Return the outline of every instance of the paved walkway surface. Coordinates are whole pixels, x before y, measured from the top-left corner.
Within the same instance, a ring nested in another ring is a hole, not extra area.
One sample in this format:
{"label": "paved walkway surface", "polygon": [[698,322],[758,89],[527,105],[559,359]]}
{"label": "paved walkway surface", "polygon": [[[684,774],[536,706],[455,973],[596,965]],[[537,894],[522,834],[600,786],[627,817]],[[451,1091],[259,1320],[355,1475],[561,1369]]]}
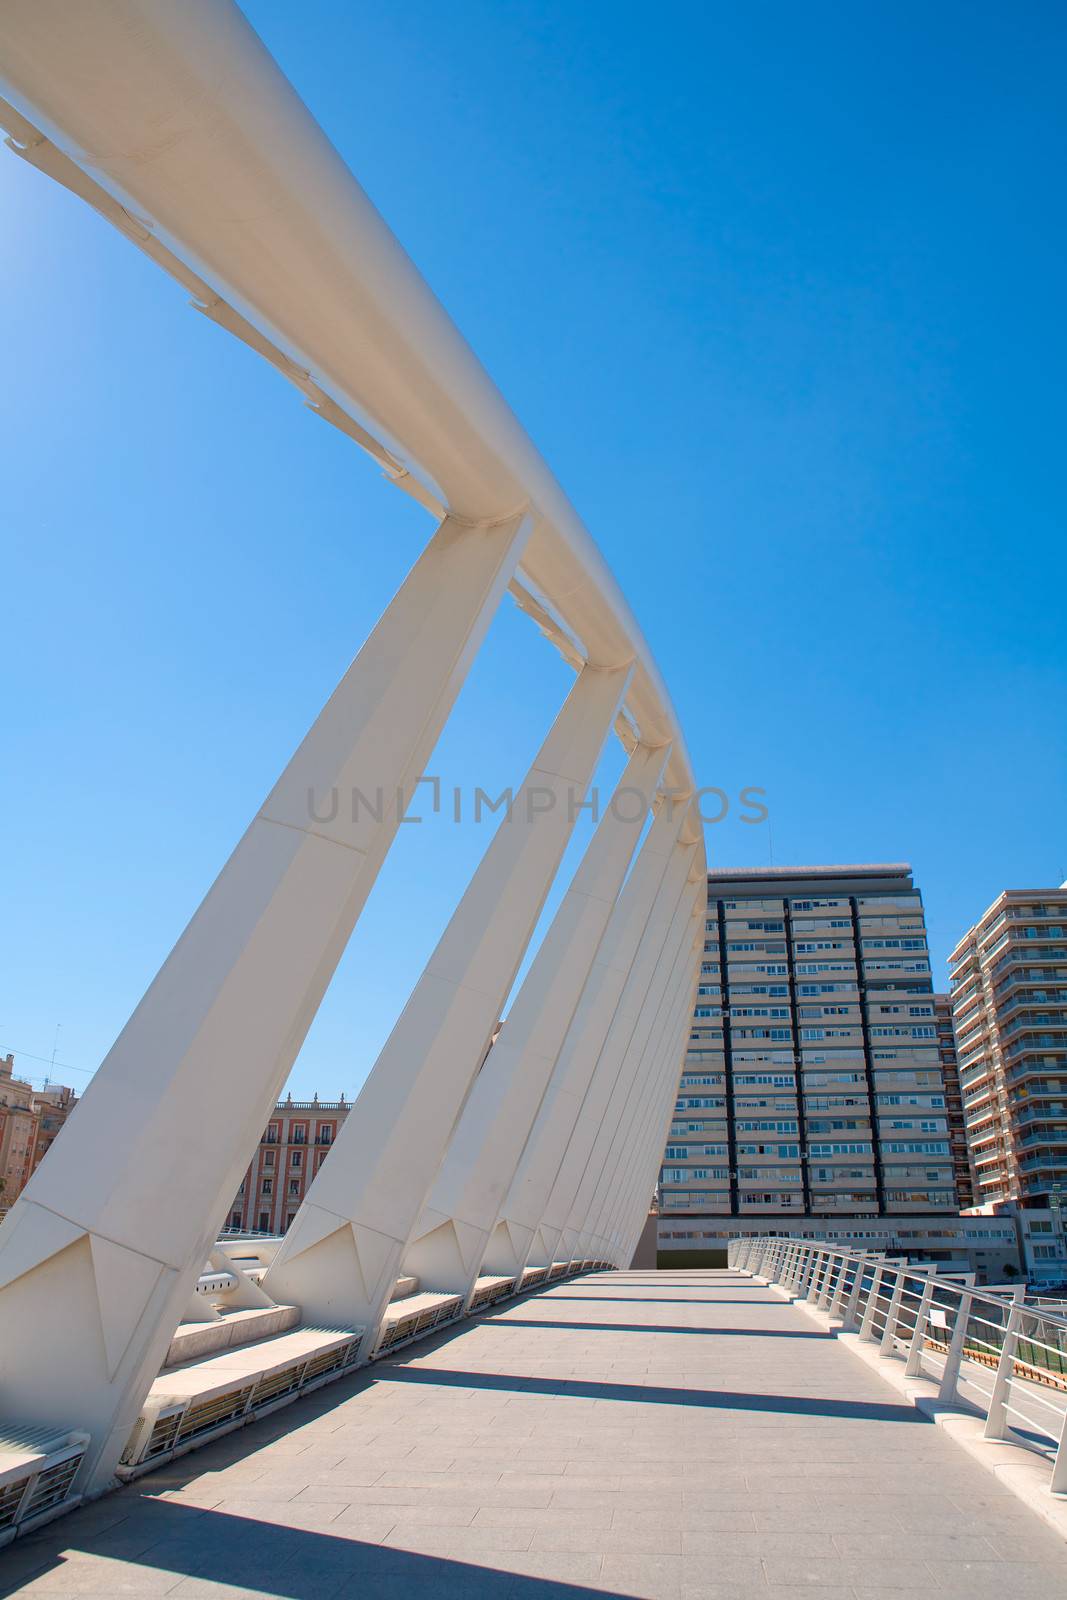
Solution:
{"label": "paved walkway surface", "polygon": [[561,1284],[418,1346],[175,1463],[0,1553],[0,1593],[30,1596],[155,1595],[252,1600],[407,1600],[413,1593],[437,1600],[576,1600],[593,1592],[681,1600],[902,1600],[903,1594],[1013,1600],[1067,1597],[1067,1546],[977,1463],[805,1316],[750,1279],[724,1272],[609,1273]]}

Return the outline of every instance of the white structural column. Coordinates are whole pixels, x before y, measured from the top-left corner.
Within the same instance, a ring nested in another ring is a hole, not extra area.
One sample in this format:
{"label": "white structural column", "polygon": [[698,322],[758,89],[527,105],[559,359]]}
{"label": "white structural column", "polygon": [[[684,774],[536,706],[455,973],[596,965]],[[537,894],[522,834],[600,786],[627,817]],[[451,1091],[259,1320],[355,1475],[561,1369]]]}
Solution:
{"label": "white structural column", "polygon": [[[586,1099],[556,1180],[537,1236],[549,1262],[554,1257],[580,1259],[577,1223],[584,1222],[593,1192],[593,1174],[599,1174],[619,1112],[619,1078],[630,1082],[658,1007],[660,975],[696,846],[687,842],[689,824],[686,820],[671,853],[625,986],[614,1009]],[[544,1264],[531,1251],[530,1264]]]}
{"label": "white structural column", "polygon": [[616,1216],[607,1231],[619,1264],[625,1266],[631,1261],[648,1213],[648,1203],[653,1191],[675,1105],[691,1022],[693,1000],[702,943],[702,929],[699,924],[688,968],[688,983],[684,973],[679,986],[681,1003],[675,1006],[673,1023],[662,1054],[661,1089],[658,1101],[645,1123],[641,1146],[633,1161],[633,1176],[616,1210]]}
{"label": "white structural column", "polygon": [[[669,1063],[665,1060],[677,1027],[680,1005],[691,986],[693,957],[692,928],[701,881],[690,878],[677,914],[676,931],[685,911],[685,921],[671,950],[664,953],[670,963],[665,982],[659,990],[659,1003],[632,1078],[632,1087],[621,1109],[611,1144],[603,1163],[582,1232],[587,1244],[593,1239],[608,1247],[622,1192],[640,1172],[643,1182],[648,1172],[647,1158],[642,1166],[638,1164],[638,1153],[647,1142],[653,1105],[658,1107],[666,1080],[677,1081],[679,1056],[673,1052]],[[646,1199],[651,1197],[653,1182],[648,1178]],[[655,985],[648,998],[654,1003]]]}
{"label": "white structural column", "polygon": [[[672,851],[685,820],[685,812],[661,796],[655,816],[612,913],[562,1046],[546,1093],[505,1198],[498,1223],[489,1243],[485,1266],[494,1272],[507,1275],[519,1273],[532,1254],[540,1264],[548,1255],[537,1230],[546,1220],[548,1203],[570,1141],[577,1136],[580,1117],[588,1115],[590,1148],[599,1107],[584,1105],[609,1030],[655,904]],[[563,1224],[560,1220],[553,1237],[553,1245]]]}
{"label": "white structural column", "polygon": [[[577,1102],[583,1081],[588,1083],[572,1121],[565,1097],[544,1138],[552,1138],[552,1157],[562,1150],[543,1206],[544,1178],[527,1187],[521,1167],[516,1180],[523,1183],[523,1194],[509,1195],[508,1207],[524,1219],[539,1213],[536,1233],[525,1262],[545,1267],[554,1257],[576,1259],[576,1233],[567,1227],[577,1196],[603,1132],[624,1056],[644,1005],[695,848],[686,842],[690,825],[685,806],[673,806],[665,799],[649,832],[621,899],[631,899],[615,928],[617,936],[577,1013],[565,1053],[572,1050],[577,1059],[573,1099]],[[545,1160],[545,1177],[551,1164]]]}
{"label": "white structural column", "polygon": [[[503,820],[349,1114],[328,1160],[316,1177],[263,1283],[274,1299],[301,1305],[307,1320],[328,1325],[366,1325],[375,1330],[394,1287],[404,1249],[436,1175],[472,1082],[478,1073],[573,827],[601,750],[629,680],[629,668],[584,667],[519,792],[509,817]],[[453,1227],[454,1245],[462,1258],[471,1252],[461,1227]]]}
{"label": "white structural column", "polygon": [[273,789],[96,1074],[77,1110],[0,1231],[0,1387],[8,1421],[85,1428],[93,1437],[79,1486],[99,1487],[108,1479],[273,1107],[398,825],[398,817],[428,758],[525,543],[525,519],[516,517],[497,526],[476,528],[447,520],[441,525]]}
{"label": "white structural column", "polygon": [[656,1057],[643,1065],[641,1075],[647,1086],[641,1103],[635,1107],[613,1190],[606,1197],[600,1225],[601,1234],[620,1243],[631,1230],[635,1206],[644,1217],[653,1191],[665,1141],[659,1138],[665,1107],[674,1104],[685,1055],[686,1035],[691,1027],[693,995],[699,958],[697,953],[698,921],[703,919],[703,905],[699,896],[691,917],[692,939],[689,950],[680,949],[665,1014],[665,1020]]}
{"label": "white structural column", "polygon": [[500,1207],[544,1095],[654,797],[669,750],[637,746],[522,983],[487,1060],[472,1087],[442,1165],[404,1255],[402,1272],[416,1276],[424,1287],[469,1295],[473,1290]]}
{"label": "white structural column", "polygon": [[681,864],[682,886],[642,1004],[629,1033],[613,1090],[586,1168],[576,1194],[564,1240],[574,1239],[571,1254],[576,1258],[587,1255],[606,1182],[610,1181],[618,1155],[620,1130],[627,1115],[650,1037],[663,1024],[662,1005],[673,975],[683,941],[688,945],[693,890],[689,878],[696,847],[688,846]]}
{"label": "white structural column", "polygon": [[[683,1070],[692,1018],[692,1006],[696,985],[695,977],[676,1031],[674,1048],[677,1069],[668,1081],[660,1116],[652,1124],[651,1173],[653,1184],[662,1161],[671,1123],[676,1113],[676,1105],[681,1074]],[[646,1202],[650,1189],[646,1188],[635,1211],[633,1228],[629,1238],[622,1247],[622,1258],[625,1263],[631,1261],[647,1215]],[[698,926],[698,938],[696,946],[699,972],[699,958],[702,953],[703,933],[702,919]]]}
{"label": "white structural column", "polygon": [[602,1182],[600,1212],[592,1230],[611,1252],[621,1251],[623,1238],[630,1232],[635,1205],[645,1213],[654,1188],[656,1155],[654,1144],[666,1095],[677,1088],[682,1053],[678,1038],[683,1006],[692,989],[693,951],[691,942],[680,947],[661,1007],[660,1018],[646,1049],[631,1099],[617,1137],[615,1158],[607,1164]]}
{"label": "white structural column", "polygon": [[617,1195],[619,1185],[634,1176],[628,1165],[635,1130],[654,1090],[662,1080],[655,1075],[663,1055],[681,973],[688,959],[691,893],[691,876],[675,913],[669,943],[665,946],[649,996],[651,1022],[644,1017],[627,1054],[633,1057],[620,1074],[604,1130],[603,1153],[587,1175],[583,1192],[588,1198],[583,1217],[576,1207],[574,1223],[581,1253],[602,1255],[607,1253],[608,1225],[612,1199]]}

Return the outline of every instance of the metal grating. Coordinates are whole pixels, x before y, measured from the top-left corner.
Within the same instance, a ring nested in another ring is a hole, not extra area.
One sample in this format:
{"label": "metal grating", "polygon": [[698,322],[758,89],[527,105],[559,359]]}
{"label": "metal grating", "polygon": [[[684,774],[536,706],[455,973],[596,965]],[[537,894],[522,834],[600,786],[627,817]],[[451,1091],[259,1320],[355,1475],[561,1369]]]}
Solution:
{"label": "metal grating", "polygon": [[298,1362],[261,1378],[256,1384],[249,1407],[254,1410],[285,1395],[293,1393],[301,1386],[305,1363]]}
{"label": "metal grating", "polygon": [[178,1434],[179,1443],[220,1426],[242,1415],[246,1409],[255,1384],[246,1384],[238,1389],[225,1392],[199,1404],[190,1406],[182,1416]]}
{"label": "metal grating", "polygon": [[31,1517],[62,1502],[67,1497],[84,1454],[83,1448],[76,1454],[43,1469],[39,1474],[22,1513],[23,1518]]}
{"label": "metal grating", "polygon": [[16,1519],[31,1473],[27,1471],[26,1475],[6,1484],[0,1485],[0,1529],[12,1526]]}
{"label": "metal grating", "polygon": [[161,1414],[153,1427],[144,1455],[145,1459],[157,1456],[169,1450],[176,1442],[182,1413],[179,1409],[166,1414]]}

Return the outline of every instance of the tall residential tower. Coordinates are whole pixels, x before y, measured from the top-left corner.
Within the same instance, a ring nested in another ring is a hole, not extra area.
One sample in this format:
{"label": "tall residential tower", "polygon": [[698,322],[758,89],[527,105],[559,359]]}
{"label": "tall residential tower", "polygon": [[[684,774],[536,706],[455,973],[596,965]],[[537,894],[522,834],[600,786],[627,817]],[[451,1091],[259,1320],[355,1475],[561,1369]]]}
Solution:
{"label": "tall residential tower", "polygon": [[795,1217],[874,1218],[916,1213],[954,1215],[958,1210],[922,900],[906,864],[720,870],[709,877],[703,965],[690,1045],[661,1175],[661,1213],[756,1218],[785,1223]]}
{"label": "tall residential tower", "polygon": [[976,1182],[975,1203],[1017,1202],[1025,1208],[1058,1208],[1061,1192],[1067,1184],[1067,884],[1057,889],[1011,890],[1000,895],[952,952],[952,1000],[965,1118]]}

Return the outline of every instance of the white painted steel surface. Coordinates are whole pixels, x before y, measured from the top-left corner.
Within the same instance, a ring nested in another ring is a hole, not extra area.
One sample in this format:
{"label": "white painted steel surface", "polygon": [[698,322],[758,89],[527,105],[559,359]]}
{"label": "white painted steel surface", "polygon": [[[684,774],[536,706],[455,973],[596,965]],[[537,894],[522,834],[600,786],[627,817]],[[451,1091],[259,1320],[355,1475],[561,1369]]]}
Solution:
{"label": "white painted steel surface", "polygon": [[[684,738],[650,651],[598,548],[490,379],[235,5],[222,0],[3,0],[0,10],[1,119],[14,152],[85,200],[192,294],[194,306],[282,371],[316,412],[352,438],[439,522],[436,532],[243,836],[0,1233],[0,1414],[26,1426],[73,1425],[92,1435],[77,1488],[106,1486],[210,1258],[218,1229],[394,836],[404,801],[421,773],[506,588],[576,670],[579,679],[530,776],[553,791],[555,811],[500,828],[352,1114],[327,1168],[262,1277],[272,1294],[299,1287],[306,1312],[332,1326],[368,1326],[364,1354],[375,1349],[405,1251],[421,1261],[428,1295],[498,1272],[518,1286],[593,1260],[625,1265],[654,1184],[663,1111],[677,1084],[699,958],[689,930],[703,890],[704,856]],[[500,1048],[484,1054],[570,834],[563,789],[583,795],[612,724],[625,744],[641,811],[600,831],[504,1025]],[[384,808],[332,806],[330,797],[382,789]],[[648,812],[655,819],[625,883],[622,878]]]}

